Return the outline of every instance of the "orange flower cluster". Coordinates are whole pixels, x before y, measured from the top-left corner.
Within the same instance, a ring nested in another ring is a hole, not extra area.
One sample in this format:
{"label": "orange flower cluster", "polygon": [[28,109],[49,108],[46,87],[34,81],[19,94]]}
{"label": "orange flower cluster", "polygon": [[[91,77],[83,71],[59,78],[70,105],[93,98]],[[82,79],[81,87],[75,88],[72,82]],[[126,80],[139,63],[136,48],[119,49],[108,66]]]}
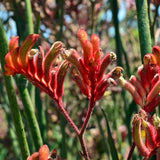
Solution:
{"label": "orange flower cluster", "polygon": [[5,67],[6,73],[4,74],[8,75],[12,75],[21,74],[28,78],[33,84],[44,91],[54,99],[57,99],[63,96],[63,85],[65,76],[67,72],[67,71],[70,67],[69,63],[66,61],[60,62],[57,64],[56,60],[58,56],[60,53],[62,47],[62,43],[60,42],[55,42],[47,53],[44,56],[44,51],[42,47],[40,47],[40,51],[37,50],[39,49],[31,49],[34,45],[38,39],[39,35],[35,34],[32,34],[27,37],[20,47],[19,48],[18,41],[18,37],[16,37],[12,38],[9,44],[9,53],[5,56],[6,63]]}
{"label": "orange flower cluster", "polygon": [[110,84],[116,84],[115,78],[116,79],[120,77],[122,68],[121,67],[117,67],[107,74],[105,74],[105,71],[109,64],[116,59],[116,55],[112,52],[106,54],[104,58],[102,60],[102,52],[100,48],[99,49],[100,42],[100,38],[95,34],[94,33],[91,37],[91,41],[89,40],[88,35],[85,30],[81,29],[78,33],[78,37],[81,43],[83,56],[80,55],[77,51],[73,49],[67,50],[63,50],[62,56],[65,59],[69,62],[75,67],[72,68],[71,75],[72,79],[74,80],[79,87],[82,93],[90,98],[92,97],[95,101],[99,100],[103,96],[106,89]]}

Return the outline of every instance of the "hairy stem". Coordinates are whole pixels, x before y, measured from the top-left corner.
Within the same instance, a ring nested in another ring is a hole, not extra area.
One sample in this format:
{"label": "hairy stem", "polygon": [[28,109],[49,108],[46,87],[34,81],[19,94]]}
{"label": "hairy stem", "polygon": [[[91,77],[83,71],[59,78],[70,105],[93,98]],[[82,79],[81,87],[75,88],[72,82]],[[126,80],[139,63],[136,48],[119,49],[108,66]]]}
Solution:
{"label": "hairy stem", "polygon": [[58,102],[57,100],[58,109],[65,118],[70,125],[77,135],[79,135],[80,131],[79,130],[73,121],[68,114],[64,107],[61,98]]}

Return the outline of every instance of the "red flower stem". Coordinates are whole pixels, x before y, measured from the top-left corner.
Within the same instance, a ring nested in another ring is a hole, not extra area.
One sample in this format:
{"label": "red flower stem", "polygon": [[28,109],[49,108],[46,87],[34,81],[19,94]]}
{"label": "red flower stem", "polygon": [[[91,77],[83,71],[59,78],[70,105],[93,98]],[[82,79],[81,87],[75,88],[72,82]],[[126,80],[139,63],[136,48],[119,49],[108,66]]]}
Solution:
{"label": "red flower stem", "polygon": [[89,104],[89,109],[88,109],[86,117],[84,122],[80,131],[80,135],[84,136],[83,135],[88,125],[88,123],[92,114],[95,104],[94,100],[92,99],[94,98],[91,98]]}
{"label": "red flower stem", "polygon": [[85,141],[83,137],[83,135],[79,135],[78,138],[79,138],[79,142],[80,142],[83,153],[81,152],[80,152],[82,157],[86,158],[84,159],[86,160],[90,160],[89,156],[86,145]]}
{"label": "red flower stem", "polygon": [[68,114],[64,107],[61,99],[58,99],[60,100],[56,103],[58,104],[58,109],[62,114],[70,125],[78,136],[80,133],[79,129],[77,127],[73,121]]}
{"label": "red flower stem", "polygon": [[87,127],[91,116],[95,105],[95,102],[93,97],[91,97],[89,104],[89,108],[84,122],[80,131],[80,134],[78,136],[81,146],[81,147],[83,151],[83,157],[87,160],[91,159],[89,157],[89,156],[85,142],[83,136],[85,131]]}
{"label": "red flower stem", "polygon": [[132,155],[135,148],[135,143],[133,142],[129,153],[127,159],[127,160],[131,160]]}

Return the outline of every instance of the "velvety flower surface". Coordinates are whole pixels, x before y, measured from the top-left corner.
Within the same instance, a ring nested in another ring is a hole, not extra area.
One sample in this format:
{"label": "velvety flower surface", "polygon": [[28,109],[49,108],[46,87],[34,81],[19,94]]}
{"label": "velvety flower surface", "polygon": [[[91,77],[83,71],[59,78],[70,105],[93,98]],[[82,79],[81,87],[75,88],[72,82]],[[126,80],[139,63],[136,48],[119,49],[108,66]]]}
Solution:
{"label": "velvety flower surface", "polygon": [[105,71],[109,64],[116,59],[116,55],[112,52],[106,54],[104,58],[102,58],[103,53],[102,52],[99,45],[100,45],[100,38],[95,34],[92,35],[90,41],[88,35],[85,30],[81,29],[78,32],[78,37],[80,41],[82,48],[82,55],[75,50],[73,49],[67,50],[63,50],[62,55],[64,59],[65,59],[73,65],[71,72],[71,78],[76,82],[80,89],[82,93],[90,98],[92,97],[95,101],[99,100],[104,94],[105,91],[107,87],[111,84],[116,84],[115,79],[117,79],[121,74],[122,67],[117,67],[107,74],[105,74]]}
{"label": "velvety flower surface", "polygon": [[[150,157],[158,152],[159,152],[160,142],[160,121],[159,117],[154,116],[152,117],[146,112],[144,110],[140,110],[140,112],[139,114],[135,114],[132,121],[133,129],[132,128],[133,139],[139,151],[144,158],[145,160],[149,160]],[[142,135],[142,131],[145,132],[145,136]]]}
{"label": "velvety flower surface", "polygon": [[144,56],[144,64],[142,65],[138,68],[138,72],[139,78],[134,75],[132,75],[129,81],[125,80],[122,76],[119,78],[119,82],[121,85],[123,87],[130,92],[134,99],[136,103],[142,107],[145,111],[150,113],[151,112],[160,104],[160,97],[159,92],[160,94],[160,47],[158,46],[154,46],[153,49],[153,54],[151,54],[149,53]]}
{"label": "velvety flower surface", "polygon": [[44,55],[44,51],[42,47],[41,46],[39,50],[37,49],[32,49],[32,48],[38,39],[39,35],[35,34],[33,34],[28,36],[22,44],[20,47],[18,44],[18,37],[16,37],[12,38],[9,44],[9,53],[5,56],[6,63],[5,67],[6,73],[4,74],[8,75],[12,75],[21,74],[28,78],[33,84],[44,91],[48,94],[54,99],[57,99],[62,97],[63,93],[63,88],[64,78],[70,66],[68,62],[66,61],[61,62],[57,63],[57,57],[58,57],[62,47],[62,43],[58,41],[54,43],[47,53],[45,54]]}

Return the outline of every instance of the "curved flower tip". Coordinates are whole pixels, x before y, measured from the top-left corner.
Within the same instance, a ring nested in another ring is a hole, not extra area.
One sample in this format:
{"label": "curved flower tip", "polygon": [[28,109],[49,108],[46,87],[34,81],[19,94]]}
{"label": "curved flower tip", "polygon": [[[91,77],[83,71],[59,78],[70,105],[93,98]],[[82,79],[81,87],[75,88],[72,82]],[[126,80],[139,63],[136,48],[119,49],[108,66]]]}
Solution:
{"label": "curved flower tip", "polygon": [[[150,114],[149,114],[143,110],[140,110],[140,113],[135,115],[134,116],[132,122],[133,127],[132,130],[132,134],[135,144],[143,157],[146,159],[149,159],[152,155],[156,154],[157,150],[159,150],[160,144],[160,136],[159,132],[160,128],[159,122],[160,122],[159,118],[155,117],[156,116],[151,117]],[[145,136],[142,135],[142,130],[145,134]]]}
{"label": "curved flower tip", "polygon": [[80,29],[77,34],[78,37],[81,43],[81,45],[83,45],[87,42],[85,41],[90,39],[88,39],[88,34],[87,33],[84,29]]}
{"label": "curved flower tip", "polygon": [[153,49],[153,55],[156,57],[157,63],[160,67],[160,47],[158,46],[154,46]]}
{"label": "curved flower tip", "polygon": [[44,145],[40,148],[39,153],[39,160],[48,160],[49,154],[49,149],[47,145]]}
{"label": "curved flower tip", "polygon": [[19,37],[17,36],[15,37],[13,37],[9,43],[9,52],[10,52],[15,49],[19,46]]}

